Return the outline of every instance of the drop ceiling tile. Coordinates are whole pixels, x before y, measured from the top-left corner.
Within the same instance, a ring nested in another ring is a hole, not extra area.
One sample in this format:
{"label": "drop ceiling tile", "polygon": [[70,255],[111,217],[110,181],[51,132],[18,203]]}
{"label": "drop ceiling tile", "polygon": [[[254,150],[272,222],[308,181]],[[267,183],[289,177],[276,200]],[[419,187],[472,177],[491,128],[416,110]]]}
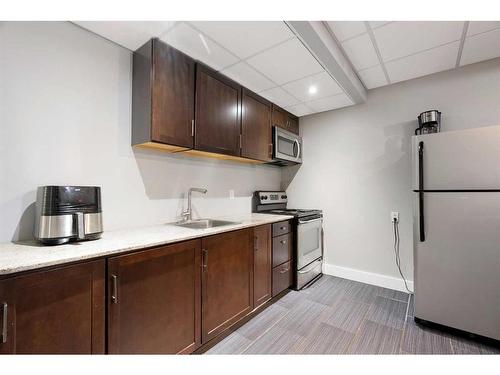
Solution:
{"label": "drop ceiling tile", "polygon": [[347,39],[367,32],[365,25],[363,21],[328,21],[327,23],[331,29],[334,33],[337,39],[341,42]]}
{"label": "drop ceiling tile", "polygon": [[369,21],[371,28],[374,29],[382,26],[387,24],[392,21]]}
{"label": "drop ceiling tile", "polygon": [[157,37],[171,28],[177,22],[173,21],[79,21],[74,23],[82,27],[106,38],[131,50],[134,51],[140,47],[150,39],[153,37]]}
{"label": "drop ceiling tile", "polygon": [[373,44],[368,34],[363,34],[363,35],[350,39],[342,43],[342,46],[348,57],[351,62],[356,70],[361,70],[379,64],[379,60],[374,48]]}
{"label": "drop ceiling tile", "polygon": [[330,97],[324,98],[309,102],[305,103],[307,106],[316,112],[321,112],[351,105],[353,104],[351,100],[343,93]]}
{"label": "drop ceiling tile", "polygon": [[300,102],[280,87],[276,87],[262,92],[261,91],[260,95],[272,102],[282,107],[286,107],[298,104]]}
{"label": "drop ceiling tile", "polygon": [[457,53],[458,55],[459,42],[454,42],[449,44],[432,49],[410,56],[389,62],[385,64],[391,82],[397,82],[406,80],[454,68],[456,63]]}
{"label": "drop ceiling tile", "polygon": [[498,57],[500,57],[500,29],[496,29],[491,31],[479,34],[466,38],[463,49],[461,58],[460,65],[465,65],[473,63]]}
{"label": "drop ceiling tile", "polygon": [[488,31],[495,29],[500,28],[500,21],[470,21],[469,24],[467,32],[467,36],[471,36]]}
{"label": "drop ceiling tile", "polygon": [[166,33],[160,36],[160,39],[190,56],[208,65],[214,69],[219,70],[237,62],[238,58],[227,51],[215,43],[209,38],[204,36],[185,22],[181,22]]}
{"label": "drop ceiling tile", "polygon": [[306,105],[302,103],[299,103],[299,104],[292,106],[286,107],[285,109],[290,112],[296,116],[301,117],[312,113],[315,112]]}
{"label": "drop ceiling tile", "polygon": [[258,92],[266,90],[276,86],[275,84],[253,68],[244,62],[240,62],[227,68],[220,72],[244,86],[253,91]]}
{"label": "drop ceiling tile", "polygon": [[358,72],[358,74],[364,85],[368,89],[370,89],[382,86],[389,84],[388,83],[382,68],[379,64],[377,66],[362,70]]}
{"label": "drop ceiling tile", "polygon": [[259,71],[275,82],[280,85],[323,71],[323,68],[297,38],[294,38],[259,54],[247,60],[247,62]]}
{"label": "drop ceiling tile", "polygon": [[[323,72],[292,82],[282,86],[288,92],[301,101],[308,101],[323,97],[330,96],[343,92],[343,91],[333,78],[327,72]],[[316,92],[312,93],[309,92],[310,88],[315,88]]]}
{"label": "drop ceiling tile", "polygon": [[460,39],[463,29],[464,22],[446,21],[402,21],[400,22],[393,22],[373,30],[380,53],[384,62],[399,58],[448,43]]}
{"label": "drop ceiling tile", "polygon": [[280,21],[201,21],[199,22],[189,22],[196,28],[204,33],[240,58],[245,59],[250,56],[262,51],[270,47],[293,37],[294,35],[285,23]]}

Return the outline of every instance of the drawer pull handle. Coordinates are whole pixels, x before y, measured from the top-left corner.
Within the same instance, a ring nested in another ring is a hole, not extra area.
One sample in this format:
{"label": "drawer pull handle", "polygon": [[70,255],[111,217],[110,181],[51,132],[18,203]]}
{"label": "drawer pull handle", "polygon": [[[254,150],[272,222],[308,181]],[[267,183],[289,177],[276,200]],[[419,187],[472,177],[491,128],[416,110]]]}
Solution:
{"label": "drawer pull handle", "polygon": [[281,240],[280,242],[281,244],[285,244],[288,242],[285,240]]}
{"label": "drawer pull handle", "polygon": [[286,230],[286,227],[280,227],[280,230]]}
{"label": "drawer pull handle", "polygon": [[7,342],[7,330],[8,324],[7,326],[8,314],[8,305],[5,301],[3,304],[3,314],[2,333],[2,339],[1,343],[4,344]]}
{"label": "drawer pull handle", "polygon": [[285,268],[281,270],[280,273],[281,274],[283,274],[289,271],[289,268]]}
{"label": "drawer pull handle", "polygon": [[113,304],[117,304],[118,300],[117,289],[117,276],[115,275],[111,275],[112,285],[112,290],[111,301]]}
{"label": "drawer pull handle", "polygon": [[257,251],[258,251],[259,247],[258,240],[258,236],[254,236],[254,250]]}

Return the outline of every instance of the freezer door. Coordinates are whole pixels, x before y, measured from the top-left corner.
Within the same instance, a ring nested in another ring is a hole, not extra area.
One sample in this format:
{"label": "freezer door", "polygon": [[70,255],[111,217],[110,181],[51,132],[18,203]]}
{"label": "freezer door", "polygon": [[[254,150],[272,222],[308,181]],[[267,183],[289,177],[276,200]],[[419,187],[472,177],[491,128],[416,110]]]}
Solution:
{"label": "freezer door", "polygon": [[494,126],[465,130],[438,133],[412,137],[412,190],[417,190],[419,185],[419,169],[418,144],[423,141],[423,166],[424,190],[434,190],[451,189],[455,190],[466,189],[500,189],[500,126]]}
{"label": "freezer door", "polygon": [[500,193],[482,193],[424,193],[426,238],[424,242],[419,241],[418,194],[414,193],[415,217],[414,223],[415,309],[415,317],[500,340]]}

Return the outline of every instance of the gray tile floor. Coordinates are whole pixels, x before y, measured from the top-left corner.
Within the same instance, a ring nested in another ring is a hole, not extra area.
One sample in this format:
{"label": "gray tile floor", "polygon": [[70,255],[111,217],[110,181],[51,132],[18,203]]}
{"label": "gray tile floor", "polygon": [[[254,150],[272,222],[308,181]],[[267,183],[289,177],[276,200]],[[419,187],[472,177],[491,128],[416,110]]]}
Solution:
{"label": "gray tile floor", "polygon": [[429,328],[424,328],[414,323],[411,301],[406,293],[391,290],[330,276],[324,276],[310,288],[299,292],[293,291],[255,317],[208,351],[207,354],[500,354],[500,349],[475,342],[467,339]]}

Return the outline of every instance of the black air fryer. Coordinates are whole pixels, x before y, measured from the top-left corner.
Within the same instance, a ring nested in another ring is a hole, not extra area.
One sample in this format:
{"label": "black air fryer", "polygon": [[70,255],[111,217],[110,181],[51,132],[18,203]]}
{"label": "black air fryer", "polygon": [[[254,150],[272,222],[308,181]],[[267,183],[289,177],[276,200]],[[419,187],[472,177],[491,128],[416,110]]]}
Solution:
{"label": "black air fryer", "polygon": [[70,241],[75,241],[92,240],[100,238],[103,231],[100,187],[78,186],[44,186],[38,188],[37,193],[36,212],[34,236],[38,240],[45,244],[54,245],[66,243]]}

